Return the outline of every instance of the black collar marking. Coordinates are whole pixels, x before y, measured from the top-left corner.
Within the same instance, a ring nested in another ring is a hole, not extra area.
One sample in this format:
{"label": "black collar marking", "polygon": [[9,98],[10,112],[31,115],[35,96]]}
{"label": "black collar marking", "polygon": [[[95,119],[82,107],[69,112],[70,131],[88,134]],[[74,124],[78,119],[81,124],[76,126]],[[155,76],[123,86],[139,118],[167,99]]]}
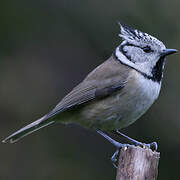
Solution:
{"label": "black collar marking", "polygon": [[[164,56],[160,57],[160,58],[157,62],[153,69],[152,70],[152,76],[145,73],[135,68],[124,63],[120,60],[118,58],[116,55],[116,52],[114,52],[113,55],[115,58],[117,60],[122,64],[127,66],[135,70],[145,77],[146,78],[152,80],[152,81],[160,83],[162,79],[163,75],[163,69],[165,61],[165,57]],[[121,51],[123,54],[123,55],[125,54]]]}
{"label": "black collar marking", "polygon": [[[125,50],[123,49],[125,45],[126,47],[127,43],[123,45],[120,45],[119,49],[120,53],[121,51],[125,57],[132,62],[133,62],[131,58],[132,57],[127,55]],[[130,44],[129,43],[129,45],[130,45]]]}

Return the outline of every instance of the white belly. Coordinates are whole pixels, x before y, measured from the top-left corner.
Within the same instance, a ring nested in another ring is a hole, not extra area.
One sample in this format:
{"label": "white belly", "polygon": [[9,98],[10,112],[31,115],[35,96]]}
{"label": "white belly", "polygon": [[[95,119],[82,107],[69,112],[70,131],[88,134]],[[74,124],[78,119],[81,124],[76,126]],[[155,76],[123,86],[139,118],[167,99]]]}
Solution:
{"label": "white belly", "polygon": [[[115,98],[119,98],[119,102],[117,105],[118,108],[117,109],[119,121],[119,128],[121,128],[125,127],[129,125],[135,121],[143,115],[151,106],[157,98],[158,98],[161,86],[162,85],[158,83],[151,80],[148,80],[144,78],[145,77],[139,74],[135,74],[138,76],[132,84],[127,86],[124,90],[125,91],[129,90],[128,91],[128,93],[126,95],[122,96],[117,94],[116,96],[118,96]],[[123,105],[120,103],[124,102]],[[117,121],[114,123],[118,123]]]}
{"label": "white belly", "polygon": [[90,104],[85,108],[81,114],[80,119],[82,124],[84,120],[85,125],[106,130],[111,130],[120,129],[125,127],[131,124],[144,114],[150,107],[158,97],[160,90],[161,84],[158,83],[151,80],[146,79],[140,74],[134,71],[131,77],[125,87],[121,90],[115,94],[103,100],[94,102],[95,103]]}

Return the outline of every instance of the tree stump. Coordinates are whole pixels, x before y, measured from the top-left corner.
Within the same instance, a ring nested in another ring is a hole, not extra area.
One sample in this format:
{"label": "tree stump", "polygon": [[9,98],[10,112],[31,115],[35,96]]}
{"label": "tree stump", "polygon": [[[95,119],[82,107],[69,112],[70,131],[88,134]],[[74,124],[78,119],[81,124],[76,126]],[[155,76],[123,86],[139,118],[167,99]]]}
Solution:
{"label": "tree stump", "polygon": [[136,146],[129,146],[131,147],[126,147],[121,149],[119,157],[117,173],[116,180],[156,180],[158,175],[158,166],[160,155],[160,153],[150,150],[152,149],[138,147]]}

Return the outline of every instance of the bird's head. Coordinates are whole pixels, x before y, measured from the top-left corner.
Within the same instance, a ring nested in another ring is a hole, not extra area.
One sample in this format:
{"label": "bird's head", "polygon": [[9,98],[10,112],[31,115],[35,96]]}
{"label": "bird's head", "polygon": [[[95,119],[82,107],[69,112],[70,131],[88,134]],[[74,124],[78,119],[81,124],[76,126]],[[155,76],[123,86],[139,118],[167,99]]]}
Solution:
{"label": "bird's head", "polygon": [[115,54],[118,59],[124,64],[129,66],[143,73],[148,77],[155,81],[159,81],[160,82],[162,78],[162,72],[164,68],[165,62],[165,58],[166,56],[174,53],[178,51],[174,49],[167,49],[163,43],[164,42],[162,42],[156,38],[148,34],[132,28],[128,26],[121,23],[119,23],[121,31],[119,35],[123,40],[121,44],[117,48]]}

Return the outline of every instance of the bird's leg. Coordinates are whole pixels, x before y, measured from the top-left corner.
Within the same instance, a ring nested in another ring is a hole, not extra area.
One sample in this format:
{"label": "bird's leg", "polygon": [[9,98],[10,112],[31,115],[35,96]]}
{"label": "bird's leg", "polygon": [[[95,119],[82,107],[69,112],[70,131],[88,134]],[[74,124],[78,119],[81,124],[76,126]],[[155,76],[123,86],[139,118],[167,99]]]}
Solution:
{"label": "bird's leg", "polygon": [[128,144],[122,144],[113,139],[109,136],[100,130],[98,130],[96,131],[110,142],[116,147],[116,151],[115,152],[111,158],[111,160],[113,164],[114,167],[117,168],[116,161],[117,163],[117,158],[119,153],[119,149],[125,147],[132,146]]}
{"label": "bird's leg", "polygon": [[120,135],[127,139],[132,143],[137,146],[148,147],[148,148],[152,148],[157,151],[158,147],[157,143],[155,142],[154,142],[147,144],[143,143],[131,138],[117,130],[118,131],[113,131],[116,133],[114,134]]}

